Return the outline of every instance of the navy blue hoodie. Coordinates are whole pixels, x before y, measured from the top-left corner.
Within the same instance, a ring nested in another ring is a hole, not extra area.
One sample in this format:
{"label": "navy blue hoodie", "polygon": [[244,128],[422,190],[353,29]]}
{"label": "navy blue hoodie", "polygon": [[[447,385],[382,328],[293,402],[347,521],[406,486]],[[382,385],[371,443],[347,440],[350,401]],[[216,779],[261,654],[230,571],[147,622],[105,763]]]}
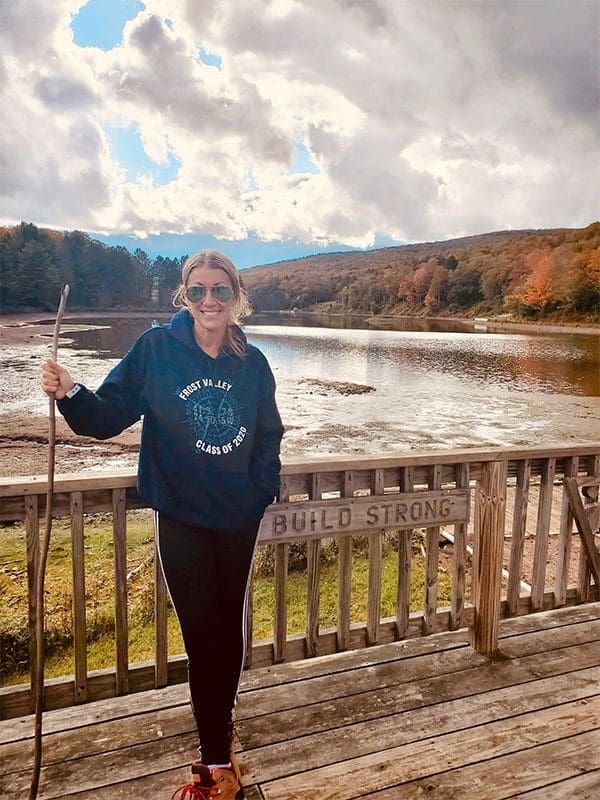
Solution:
{"label": "navy blue hoodie", "polygon": [[183,522],[215,529],[237,529],[258,520],[279,490],[279,452],[283,428],[275,400],[275,381],[266,359],[258,349],[246,342],[243,358],[226,351],[213,359],[197,345],[193,333],[193,318],[184,308],[167,324],[150,328],[141,335],[127,354],[112,370],[95,393],[83,387],[71,398],[58,401],[59,409],[75,433],[102,439],[115,436],[143,416],[143,422],[138,474],[138,493],[153,508]]}

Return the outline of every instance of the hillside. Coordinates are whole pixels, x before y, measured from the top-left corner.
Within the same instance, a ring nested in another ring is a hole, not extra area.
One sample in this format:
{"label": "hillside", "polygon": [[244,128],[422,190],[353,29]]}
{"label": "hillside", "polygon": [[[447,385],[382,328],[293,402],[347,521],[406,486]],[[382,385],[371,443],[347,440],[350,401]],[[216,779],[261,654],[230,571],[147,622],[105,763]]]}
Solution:
{"label": "hillside", "polygon": [[263,310],[325,308],[333,312],[381,314],[501,313],[508,312],[526,316],[569,315],[593,314],[599,310],[600,292],[600,223],[596,222],[583,229],[559,229],[535,231],[504,231],[439,242],[407,245],[370,251],[326,254],[252,268],[244,271],[243,278],[255,308]]}

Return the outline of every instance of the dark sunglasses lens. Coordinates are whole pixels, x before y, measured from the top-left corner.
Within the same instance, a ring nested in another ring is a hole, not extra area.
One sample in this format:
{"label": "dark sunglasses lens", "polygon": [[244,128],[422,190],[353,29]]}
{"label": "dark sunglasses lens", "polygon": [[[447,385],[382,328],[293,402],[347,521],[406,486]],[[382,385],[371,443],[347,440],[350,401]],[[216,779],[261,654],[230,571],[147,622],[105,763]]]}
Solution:
{"label": "dark sunglasses lens", "polygon": [[186,295],[188,299],[192,302],[199,302],[205,297],[206,293],[206,287],[202,286],[191,286],[186,289]]}
{"label": "dark sunglasses lens", "polygon": [[233,295],[233,291],[230,287],[224,286],[216,286],[212,288],[212,293],[215,298],[219,301],[224,302],[230,300]]}

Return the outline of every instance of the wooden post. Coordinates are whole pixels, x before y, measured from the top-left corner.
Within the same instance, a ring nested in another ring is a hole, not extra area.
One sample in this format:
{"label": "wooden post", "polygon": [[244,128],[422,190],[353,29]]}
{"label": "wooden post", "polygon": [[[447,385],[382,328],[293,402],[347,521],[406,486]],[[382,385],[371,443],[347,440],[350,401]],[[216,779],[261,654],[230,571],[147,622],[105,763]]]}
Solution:
{"label": "wooden post", "polygon": [[571,512],[575,520],[576,525],[581,538],[581,544],[586,556],[592,575],[597,586],[600,587],[600,554],[595,544],[592,528],[584,507],[579,490],[578,482],[576,478],[570,477],[565,477],[564,482]]}
{"label": "wooden post", "polygon": [[[423,630],[426,635],[435,632],[437,625],[438,583],[439,553],[439,538],[440,526],[426,528],[425,548],[426,552],[425,571],[425,603],[423,623]],[[436,490],[441,489],[441,463],[433,466],[430,488]]]}
{"label": "wooden post", "polygon": [[[285,661],[287,645],[287,585],[289,554],[289,543],[275,544],[275,564],[274,579],[275,583],[274,612],[273,661],[279,663]],[[289,490],[288,481],[283,477],[279,497],[279,502],[287,502],[289,498]]]}
{"label": "wooden post", "polygon": [[[573,515],[565,487],[563,495],[560,526],[557,546],[555,587],[554,591],[555,597],[555,606],[564,606],[567,601],[567,595],[571,549],[573,534]],[[579,469],[579,456],[573,456],[567,459],[564,476],[565,480],[570,477],[577,477]]]}
{"label": "wooden post", "polygon": [[[398,550],[398,577],[396,607],[396,622],[398,639],[403,639],[408,636],[409,628],[410,600],[411,546],[413,530],[399,531]],[[411,467],[403,467],[400,471],[400,488],[402,492],[409,492],[413,490],[413,476]]]}
{"label": "wooden post", "polygon": [[470,641],[475,650],[483,654],[493,654],[498,648],[498,633],[499,623],[506,501],[507,461],[495,461],[483,463],[481,478],[477,483],[476,495],[477,523],[475,531],[477,560],[473,567],[477,577],[476,585],[477,589],[474,599],[474,626],[470,630]]}
{"label": "wooden post", "polygon": [[525,541],[528,502],[531,471],[531,462],[528,458],[517,462],[517,482],[515,494],[511,544],[507,593],[507,606],[508,614],[512,616],[516,614],[519,605],[521,586],[521,577],[524,545]]}
{"label": "wooden post", "polygon": [[116,695],[125,694],[129,691],[128,640],[127,591],[126,525],[126,489],[118,488],[112,491],[113,509],[114,578],[115,584],[115,627],[116,649]]}
{"label": "wooden post", "polygon": [[[451,603],[450,622],[450,630],[456,630],[464,626],[465,584],[465,579],[467,559],[466,539],[467,533],[467,523],[459,523],[454,526],[454,541],[452,567]],[[469,478],[470,467],[469,463],[457,464],[455,468],[456,476],[456,488],[469,489],[470,477]]]}
{"label": "wooden post", "polygon": [[[368,547],[368,561],[369,565],[368,582],[367,636],[367,641],[369,645],[379,644],[381,609],[383,554],[383,543],[382,532],[369,534]],[[378,468],[371,473],[371,494],[377,496],[384,496],[384,469]]]}
{"label": "wooden post", "polygon": [[[581,545],[579,553],[577,600],[582,603],[589,602],[590,598],[591,582],[591,571],[584,547]],[[595,496],[595,502],[590,500],[585,510],[593,532],[597,530],[600,514],[600,506],[598,503],[598,497],[599,491],[596,487]],[[588,460],[588,475],[596,477],[600,477],[600,456],[597,455]]]}
{"label": "wooden post", "polygon": [[[321,539],[314,539],[307,542],[307,595],[306,606],[307,610],[306,619],[306,653],[307,657],[317,656],[318,652],[318,645],[320,610],[320,569]],[[320,473],[314,473],[312,476],[310,500],[320,500],[322,494]]]}
{"label": "wooden post", "polygon": [[86,629],[85,575],[84,525],[83,518],[83,492],[73,492],[70,497],[71,513],[72,574],[73,578],[73,620],[74,642],[74,672],[75,676],[74,691],[74,702],[78,703],[87,701],[87,652]]}
{"label": "wooden post", "polygon": [[538,508],[535,538],[531,596],[530,600],[531,610],[536,611],[542,610],[544,599],[546,571],[553,495],[556,464],[556,458],[549,458],[542,461]]}
{"label": "wooden post", "polygon": [[[338,560],[338,615],[337,648],[340,652],[349,649],[350,639],[351,611],[351,588],[353,549],[352,534],[338,536],[339,545]],[[353,497],[353,472],[347,469],[344,473],[344,481],[342,493],[342,497]]]}

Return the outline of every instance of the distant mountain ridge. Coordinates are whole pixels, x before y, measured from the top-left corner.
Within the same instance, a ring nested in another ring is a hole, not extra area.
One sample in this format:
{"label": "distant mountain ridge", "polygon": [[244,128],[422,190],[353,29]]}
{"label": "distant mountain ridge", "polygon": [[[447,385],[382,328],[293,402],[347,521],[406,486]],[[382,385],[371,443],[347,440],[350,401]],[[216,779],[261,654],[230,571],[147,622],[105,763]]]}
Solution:
{"label": "distant mountain ridge", "polygon": [[366,250],[347,251],[347,250],[307,255],[292,259],[286,259],[246,268],[243,271],[244,275],[253,270],[262,270],[268,267],[287,264],[292,264],[312,259],[326,260],[330,257],[341,257],[348,256],[352,257],[388,251],[404,251],[402,252],[437,250],[449,245],[454,247],[475,245],[517,236],[531,236],[536,237],[548,234],[577,232],[585,229],[569,228],[559,228],[555,229],[534,229],[504,230],[472,235],[445,240],[437,240],[430,242],[407,243]]}
{"label": "distant mountain ridge", "polygon": [[241,273],[255,308],[262,310],[318,309],[341,313],[384,314],[497,314],[506,312],[535,317],[556,313],[568,315],[593,314],[600,309],[600,222],[595,222],[582,229],[556,229],[500,231],[443,241],[401,245],[374,250],[322,254],[250,268]]}

